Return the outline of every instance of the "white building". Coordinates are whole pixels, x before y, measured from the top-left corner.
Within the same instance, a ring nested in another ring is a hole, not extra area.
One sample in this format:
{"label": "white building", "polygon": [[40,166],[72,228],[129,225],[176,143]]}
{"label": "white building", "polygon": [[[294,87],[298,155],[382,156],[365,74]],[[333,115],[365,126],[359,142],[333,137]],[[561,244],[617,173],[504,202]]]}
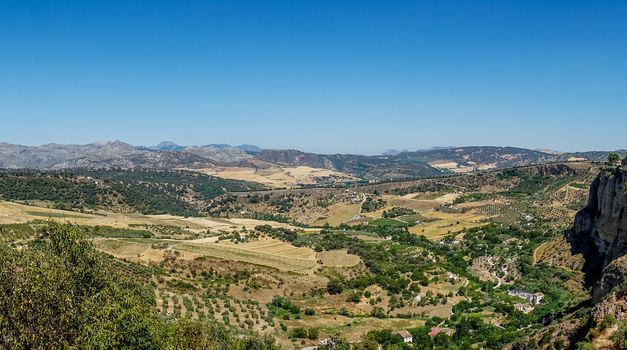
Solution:
{"label": "white building", "polygon": [[411,334],[407,331],[406,330],[402,330],[397,333],[402,337],[404,343],[411,343],[413,342],[413,338]]}

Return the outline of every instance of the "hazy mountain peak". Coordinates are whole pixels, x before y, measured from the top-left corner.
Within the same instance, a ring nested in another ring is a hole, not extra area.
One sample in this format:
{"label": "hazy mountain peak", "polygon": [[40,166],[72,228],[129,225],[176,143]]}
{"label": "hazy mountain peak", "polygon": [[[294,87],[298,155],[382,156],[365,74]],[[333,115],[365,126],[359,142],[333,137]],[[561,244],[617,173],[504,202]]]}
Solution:
{"label": "hazy mountain peak", "polygon": [[154,150],[171,151],[179,151],[184,149],[185,147],[179,145],[171,141],[162,141],[157,145],[149,148]]}

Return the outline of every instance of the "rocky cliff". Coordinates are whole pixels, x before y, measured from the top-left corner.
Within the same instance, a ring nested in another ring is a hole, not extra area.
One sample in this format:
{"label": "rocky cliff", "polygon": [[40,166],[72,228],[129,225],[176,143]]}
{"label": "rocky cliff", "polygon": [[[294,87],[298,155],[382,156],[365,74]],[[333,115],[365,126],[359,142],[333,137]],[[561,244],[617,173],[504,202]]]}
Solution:
{"label": "rocky cliff", "polygon": [[624,284],[627,274],[627,257],[623,257],[627,252],[627,170],[619,169],[613,171],[603,171],[590,186],[589,199],[587,206],[576,214],[574,226],[569,237],[575,251],[584,253],[587,260],[588,269],[587,273],[591,276],[591,281],[595,283],[593,293],[593,301],[598,302],[616,286]]}

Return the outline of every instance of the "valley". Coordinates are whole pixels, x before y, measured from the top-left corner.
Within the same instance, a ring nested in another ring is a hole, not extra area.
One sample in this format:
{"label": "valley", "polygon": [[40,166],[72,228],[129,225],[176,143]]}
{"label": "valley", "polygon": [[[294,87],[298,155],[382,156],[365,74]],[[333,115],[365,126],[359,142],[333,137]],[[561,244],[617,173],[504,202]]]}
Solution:
{"label": "valley", "polygon": [[[566,316],[552,328],[537,327],[550,315],[570,310],[589,299],[581,257],[573,256],[561,233],[572,225],[575,215],[588,199],[588,185],[599,171],[600,165],[588,162],[567,162],[412,180],[319,188],[273,189],[277,184],[255,182],[245,176],[225,186],[212,187],[216,178],[186,170],[169,171],[76,169],[59,172],[4,172],[0,178],[0,230],[2,241],[24,247],[38,240],[36,232],[55,222],[70,224],[122,275],[138,282],[152,294],[155,312],[165,319],[215,321],[242,332],[255,332],[273,337],[281,348],[290,349],[319,345],[323,339],[365,345],[375,334],[388,334],[378,344],[392,344],[399,330],[409,330],[425,344],[447,346],[461,342],[478,343],[487,348],[498,348],[521,344],[568,344],[576,333]],[[543,296],[541,304],[528,303],[511,294],[515,289]],[[154,200],[166,195],[186,211]],[[136,200],[134,188],[151,188]],[[40,188],[54,180],[58,184],[44,192]],[[436,329],[446,329],[440,336],[429,335]],[[22,188],[18,196],[13,190],[18,183]],[[181,176],[194,180],[181,182]],[[470,326],[475,332],[463,331]]]}

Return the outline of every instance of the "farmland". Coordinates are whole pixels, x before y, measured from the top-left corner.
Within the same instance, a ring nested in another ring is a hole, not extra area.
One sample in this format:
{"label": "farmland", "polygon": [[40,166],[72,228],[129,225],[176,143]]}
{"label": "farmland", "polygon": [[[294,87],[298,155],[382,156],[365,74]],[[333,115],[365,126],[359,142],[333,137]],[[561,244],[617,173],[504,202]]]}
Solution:
{"label": "farmland", "polygon": [[[468,179],[473,174],[435,180],[421,180],[347,188],[302,189],[231,193],[216,197],[210,204],[222,215],[179,216],[168,213],[142,214],[134,211],[91,208],[87,210],[61,210],[44,201],[14,202],[0,201],[0,225],[3,241],[24,246],[37,239],[37,231],[46,227],[48,221],[72,223],[118,273],[144,285],[153,297],[155,311],[165,319],[213,320],[235,329],[273,336],[281,347],[288,349],[317,345],[321,339],[332,337],[357,342],[382,329],[423,331],[435,326],[458,326],[467,311],[480,315],[483,328],[497,334],[514,322],[529,324],[555,310],[563,310],[581,299],[583,287],[575,270],[582,261],[569,255],[564,241],[553,240],[555,227],[563,227],[572,216],[574,203],[581,200],[583,190],[571,183],[584,183],[585,175],[559,175],[549,179],[539,179],[533,174],[504,172]],[[513,286],[543,291],[551,303],[526,316],[507,311],[512,302],[505,290]],[[567,272],[542,265],[544,261],[567,268]],[[492,340],[494,348],[502,345],[498,340]]]}
{"label": "farmland", "polygon": [[261,166],[253,167],[216,167],[198,170],[201,172],[210,175],[226,179],[249,181],[262,184],[272,188],[292,188],[307,185],[335,185],[358,180],[357,178],[340,172],[306,166],[289,167],[266,164]]}

